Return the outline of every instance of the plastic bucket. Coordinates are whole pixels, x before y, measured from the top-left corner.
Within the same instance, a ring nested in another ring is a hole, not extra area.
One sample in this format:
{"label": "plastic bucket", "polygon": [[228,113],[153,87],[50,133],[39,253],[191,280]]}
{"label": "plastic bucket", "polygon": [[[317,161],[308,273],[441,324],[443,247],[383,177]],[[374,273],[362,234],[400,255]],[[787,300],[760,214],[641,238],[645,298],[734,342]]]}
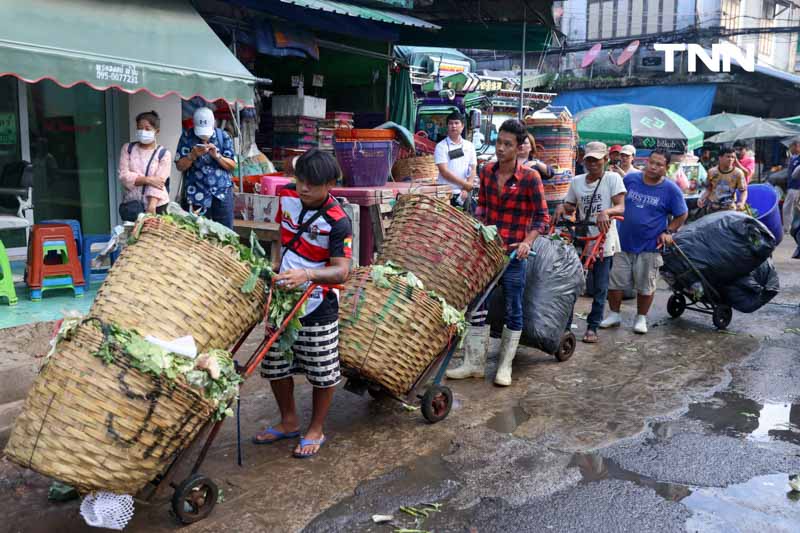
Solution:
{"label": "plastic bucket", "polygon": [[772,233],[776,240],[776,246],[780,243],[783,237],[783,230],[781,217],[781,213],[779,207],[779,196],[772,186],[768,184],[752,184],[748,186],[748,194],[747,203],[758,212],[757,219],[765,225]]}

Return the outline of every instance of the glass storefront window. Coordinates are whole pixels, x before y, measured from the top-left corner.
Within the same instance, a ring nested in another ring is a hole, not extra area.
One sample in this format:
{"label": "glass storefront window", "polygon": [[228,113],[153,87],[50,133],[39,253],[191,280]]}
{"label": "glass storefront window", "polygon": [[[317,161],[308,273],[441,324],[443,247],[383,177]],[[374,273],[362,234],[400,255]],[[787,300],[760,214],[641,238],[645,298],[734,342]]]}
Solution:
{"label": "glass storefront window", "polygon": [[49,219],[75,219],[80,221],[84,233],[109,233],[109,183],[107,154],[106,93],[79,84],[67,90],[48,80],[34,84],[27,85],[31,159],[34,169],[34,218],[36,222]]}
{"label": "glass storefront window", "polygon": [[[16,188],[19,183],[19,173],[21,161],[21,134],[19,116],[18,85],[17,79],[10,76],[0,77],[0,188]],[[7,249],[25,245],[25,230],[1,230],[0,237]],[[17,215],[19,204],[14,195],[0,194],[0,215]]]}

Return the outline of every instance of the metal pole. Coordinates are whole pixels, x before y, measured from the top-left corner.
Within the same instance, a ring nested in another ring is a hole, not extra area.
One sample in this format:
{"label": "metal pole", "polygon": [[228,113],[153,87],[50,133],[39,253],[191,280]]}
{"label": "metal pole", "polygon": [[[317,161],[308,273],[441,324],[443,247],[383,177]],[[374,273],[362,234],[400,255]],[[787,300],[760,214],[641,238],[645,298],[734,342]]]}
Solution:
{"label": "metal pole", "polygon": [[[389,61],[387,63],[387,67],[386,74],[387,72],[386,90],[385,113],[385,121],[390,121],[390,106],[392,73],[393,62]],[[391,58],[393,55],[393,44],[389,42],[388,47],[388,54]]]}
{"label": "metal pole", "polygon": [[522,47],[521,73],[520,76],[520,90],[519,113],[519,119],[523,121],[524,95],[524,84],[526,60],[526,44],[527,22],[527,7],[523,5],[523,24]]}

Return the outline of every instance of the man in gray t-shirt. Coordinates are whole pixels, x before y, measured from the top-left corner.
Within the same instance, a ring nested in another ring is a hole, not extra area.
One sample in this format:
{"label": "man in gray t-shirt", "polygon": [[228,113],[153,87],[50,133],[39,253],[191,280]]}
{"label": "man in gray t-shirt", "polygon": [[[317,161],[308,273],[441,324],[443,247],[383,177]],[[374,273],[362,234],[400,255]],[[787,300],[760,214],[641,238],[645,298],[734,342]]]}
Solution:
{"label": "man in gray t-shirt", "polygon": [[597,260],[592,268],[593,278],[593,302],[591,311],[587,319],[587,329],[582,341],[589,343],[597,343],[597,329],[602,321],[608,289],[609,275],[614,254],[620,250],[619,238],[617,233],[616,222],[609,218],[616,216],[622,216],[624,212],[624,199],[626,191],[622,177],[615,172],[605,171],[605,166],[608,158],[606,144],[598,142],[591,142],[586,145],[584,163],[587,173],[576,176],[571,183],[564,203],[557,208],[554,215],[554,225],[565,214],[577,213],[578,220],[595,224],[588,228],[588,235],[593,236],[602,231],[606,232],[606,237],[603,261]]}

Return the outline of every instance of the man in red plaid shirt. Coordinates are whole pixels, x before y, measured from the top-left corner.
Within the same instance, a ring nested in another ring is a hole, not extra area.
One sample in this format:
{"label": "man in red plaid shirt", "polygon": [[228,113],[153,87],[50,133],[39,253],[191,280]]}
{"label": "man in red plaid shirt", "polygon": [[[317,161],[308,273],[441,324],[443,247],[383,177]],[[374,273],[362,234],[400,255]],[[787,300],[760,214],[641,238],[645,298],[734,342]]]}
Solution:
{"label": "man in red plaid shirt", "polygon": [[[516,250],[516,257],[512,259],[501,280],[505,302],[506,312],[495,384],[502,386],[511,385],[511,366],[517,350],[523,325],[523,298],[526,276],[526,262],[534,242],[547,229],[549,218],[541,177],[537,171],[517,164],[517,148],[524,142],[527,132],[520,120],[510,119],[503,123],[499,130],[496,146],[497,162],[484,167],[481,173],[477,215],[485,225],[495,225],[508,251]],[[484,324],[486,314],[485,310],[475,314],[465,343],[464,362],[460,367],[448,371],[447,376],[452,379],[461,379],[469,377],[483,377],[489,338],[489,326]],[[474,317],[479,317],[477,326]]]}

